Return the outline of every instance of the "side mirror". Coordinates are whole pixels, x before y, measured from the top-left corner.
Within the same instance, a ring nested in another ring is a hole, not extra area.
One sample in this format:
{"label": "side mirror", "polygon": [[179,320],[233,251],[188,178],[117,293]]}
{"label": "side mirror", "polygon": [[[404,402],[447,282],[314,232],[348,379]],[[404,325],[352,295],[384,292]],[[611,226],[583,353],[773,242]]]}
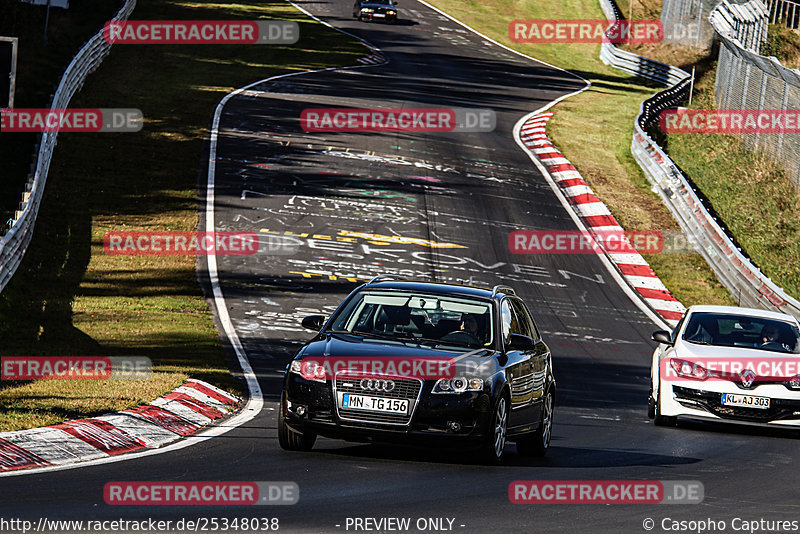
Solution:
{"label": "side mirror", "polygon": [[322,327],[325,317],[324,315],[309,315],[302,319],[301,324],[303,327],[310,330],[319,331]]}
{"label": "side mirror", "polygon": [[671,333],[665,330],[654,331],[651,337],[652,340],[661,343],[669,345],[674,345],[674,342],[671,337]]}
{"label": "side mirror", "polygon": [[533,339],[527,336],[519,334],[511,334],[510,340],[507,347],[510,350],[528,350],[534,348],[535,343]]}

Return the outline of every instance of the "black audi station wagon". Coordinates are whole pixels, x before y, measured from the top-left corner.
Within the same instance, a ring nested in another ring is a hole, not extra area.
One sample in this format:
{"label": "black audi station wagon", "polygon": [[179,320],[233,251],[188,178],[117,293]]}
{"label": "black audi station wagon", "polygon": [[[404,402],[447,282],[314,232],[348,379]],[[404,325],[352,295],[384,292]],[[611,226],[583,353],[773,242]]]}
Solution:
{"label": "black audi station wagon", "polygon": [[278,427],[279,443],[286,450],[311,450],[318,435],[352,441],[400,442],[471,448],[492,464],[501,462],[507,440],[515,442],[519,454],[539,456],[546,454],[551,438],[555,389],[551,355],[526,306],[510,287],[500,285],[490,289],[449,284],[401,280],[384,274],[355,289],[326,322],[324,316],[314,314],[303,319],[302,325],[318,333],[302,347],[287,367],[281,399]]}
{"label": "black audi station wagon", "polygon": [[353,17],[361,21],[382,21],[391,24],[396,24],[398,20],[398,11],[396,6],[397,2],[394,0],[356,0],[353,7]]}

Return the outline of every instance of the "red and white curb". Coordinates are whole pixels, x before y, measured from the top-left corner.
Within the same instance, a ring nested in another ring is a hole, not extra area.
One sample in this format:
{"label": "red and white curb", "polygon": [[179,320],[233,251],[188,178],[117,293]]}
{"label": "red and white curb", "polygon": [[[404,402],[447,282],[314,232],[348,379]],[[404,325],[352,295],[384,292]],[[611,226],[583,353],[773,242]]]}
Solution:
{"label": "red and white curb", "polygon": [[241,399],[205,382],[197,380],[189,380],[181,386],[146,405],[141,405],[136,408],[93,418],[74,420],[46,427],[0,433],[0,472],[77,463],[139,450],[159,448],[196,432],[213,421],[227,415],[240,405]]}
{"label": "red and white curb", "polygon": [[[567,200],[570,206],[591,233],[598,236],[597,232],[623,232],[622,228],[603,202],[595,194],[583,179],[579,172],[552,143],[545,133],[546,124],[553,115],[552,111],[533,115],[520,128],[520,138],[524,146],[536,156],[552,177]],[[604,247],[604,251],[629,285],[657,314],[670,324],[675,325],[686,309],[669,291],[642,256],[638,253],[610,251]],[[603,247],[603,240],[598,241]]]}

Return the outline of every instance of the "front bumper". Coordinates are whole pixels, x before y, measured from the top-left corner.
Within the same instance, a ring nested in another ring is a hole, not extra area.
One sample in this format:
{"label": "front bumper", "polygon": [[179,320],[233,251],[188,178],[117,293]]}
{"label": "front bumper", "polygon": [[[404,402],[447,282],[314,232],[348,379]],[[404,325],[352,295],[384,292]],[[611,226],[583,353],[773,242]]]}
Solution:
{"label": "front bumper", "polygon": [[359,416],[359,420],[352,420],[352,414],[342,414],[336,403],[331,382],[319,382],[307,381],[294,375],[288,375],[284,388],[287,404],[284,415],[287,425],[298,431],[312,431],[322,436],[353,441],[387,441],[422,444],[431,443],[453,444],[468,442],[479,444],[485,440],[488,434],[491,415],[491,400],[488,392],[468,392],[457,394],[431,394],[432,383],[424,382],[418,399],[412,407],[412,414],[407,423],[385,423],[365,415]]}
{"label": "front bumper", "polygon": [[397,14],[392,14],[369,12],[360,12],[360,16],[362,20],[375,21],[397,21]]}
{"label": "front bumper", "polygon": [[[662,381],[660,385],[661,393],[661,402],[660,411],[662,415],[731,422],[738,423],[800,427],[800,391],[792,391],[780,384],[763,384],[751,389],[741,389],[732,383],[724,381],[688,381]],[[771,406],[766,409],[743,407],[722,406],[721,399],[723,393],[761,397],[769,397]]]}

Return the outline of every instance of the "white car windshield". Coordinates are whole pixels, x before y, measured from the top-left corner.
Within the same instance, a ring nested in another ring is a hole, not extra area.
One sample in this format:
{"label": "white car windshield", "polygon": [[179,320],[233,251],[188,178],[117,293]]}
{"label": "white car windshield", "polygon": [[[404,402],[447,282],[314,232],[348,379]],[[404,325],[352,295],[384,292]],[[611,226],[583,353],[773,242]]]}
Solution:
{"label": "white car windshield", "polygon": [[732,314],[701,312],[697,312],[692,314],[681,338],[691,343],[721,346],[731,346],[753,348],[776,352],[800,354],[800,332],[795,324],[770,318]]}
{"label": "white car windshield", "polygon": [[439,342],[454,345],[473,347],[491,346],[493,339],[493,323],[490,302],[438,295],[403,291],[373,291],[360,291],[333,319],[329,331],[369,336]]}

